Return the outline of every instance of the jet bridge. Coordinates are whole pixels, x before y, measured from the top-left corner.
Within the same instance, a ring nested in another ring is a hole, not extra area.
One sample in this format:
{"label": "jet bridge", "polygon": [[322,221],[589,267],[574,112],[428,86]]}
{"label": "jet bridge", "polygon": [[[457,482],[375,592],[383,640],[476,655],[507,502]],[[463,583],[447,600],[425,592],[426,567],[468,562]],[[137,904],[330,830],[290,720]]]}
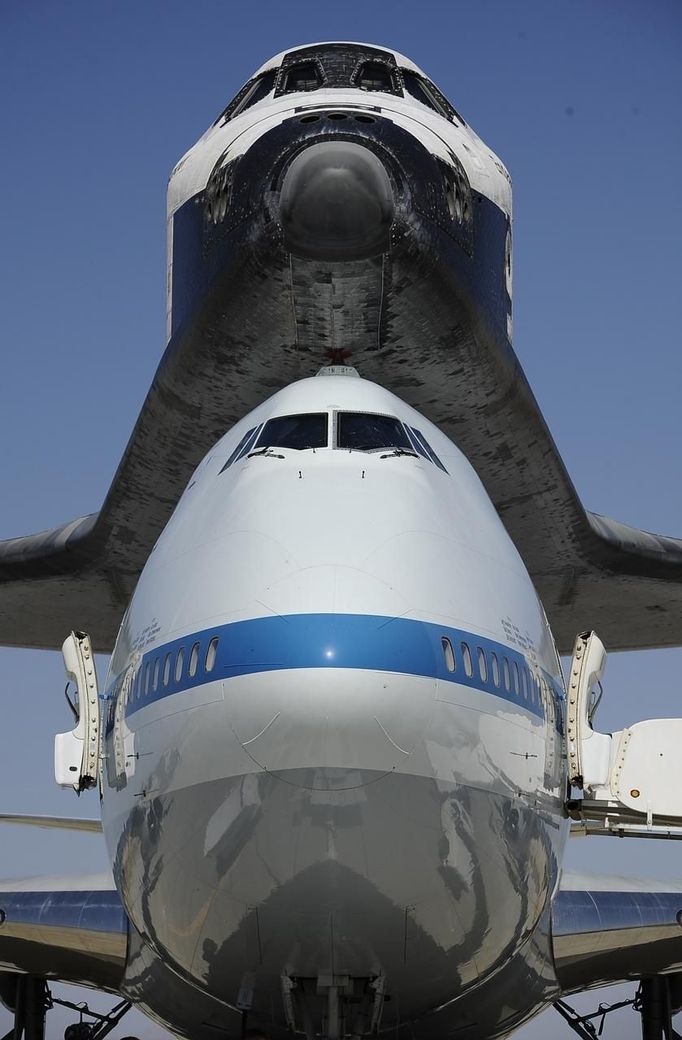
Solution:
{"label": "jet bridge", "polygon": [[622,730],[608,734],[594,729],[593,722],[601,697],[601,682],[608,654],[595,632],[588,631],[578,635],[575,643],[568,682],[567,707],[567,749],[569,782],[572,788],[582,790],[582,797],[568,799],[567,810],[575,824],[571,833],[578,836],[591,834],[678,839],[682,836],[682,719],[658,719],[642,721]]}

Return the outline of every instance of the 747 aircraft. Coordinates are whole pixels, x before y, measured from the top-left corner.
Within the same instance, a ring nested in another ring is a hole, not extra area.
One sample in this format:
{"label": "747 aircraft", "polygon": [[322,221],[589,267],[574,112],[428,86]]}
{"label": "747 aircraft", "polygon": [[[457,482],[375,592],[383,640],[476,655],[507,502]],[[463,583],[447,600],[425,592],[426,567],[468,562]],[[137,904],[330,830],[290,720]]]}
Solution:
{"label": "747 aircraft", "polygon": [[[70,1032],[68,1040],[99,1040],[132,1004],[187,1040],[253,1037],[335,1040],[386,1035],[399,1040],[477,1040],[505,1036],[551,1003],[580,1031],[562,997],[621,980],[639,980],[644,1037],[672,1037],[672,1016],[682,1004],[682,885],[634,885],[615,878],[573,878],[560,869],[570,827],[588,833],[679,837],[682,833],[681,720],[647,721],[608,735],[593,728],[605,650],[682,645],[682,544],[584,511],[512,349],[511,186],[506,169],[420,68],[390,49],[354,43],[325,43],[293,48],[262,65],[173,171],[168,190],[168,344],[101,511],[44,533],[0,542],[0,642],[14,646],[63,648],[76,727],[55,738],[56,782],[79,791],[99,787],[102,823],[14,816],[16,822],[103,830],[113,874],[0,883],[0,997],[15,1014],[14,1040],[43,1040],[50,980],[84,984],[119,996],[116,1013]],[[108,675],[99,688],[93,654],[111,653]],[[566,682],[557,655],[573,653]]]}

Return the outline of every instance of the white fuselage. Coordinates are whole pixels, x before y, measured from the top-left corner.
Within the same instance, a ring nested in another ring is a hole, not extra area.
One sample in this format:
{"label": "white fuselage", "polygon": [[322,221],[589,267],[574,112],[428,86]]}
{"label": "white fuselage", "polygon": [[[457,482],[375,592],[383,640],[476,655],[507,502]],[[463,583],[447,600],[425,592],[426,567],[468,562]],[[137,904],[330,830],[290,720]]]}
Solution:
{"label": "white fuselage", "polygon": [[[276,394],[227,433],[200,464],[150,557],[124,620],[110,668],[103,809],[105,831],[124,905],[135,928],[152,950],[193,986],[234,1007],[245,971],[255,976],[255,994],[277,992],[283,978],[313,978],[330,971],[361,979],[384,978],[406,1018],[418,1018],[465,993],[519,954],[548,906],[564,841],[560,669],[547,622],[525,568],[469,462],[437,428],[389,392],[350,373],[303,379]],[[342,413],[393,417],[423,435],[443,467],[419,452],[336,448]],[[326,414],[328,447],[252,447],[225,467],[246,433],[275,417]]]}

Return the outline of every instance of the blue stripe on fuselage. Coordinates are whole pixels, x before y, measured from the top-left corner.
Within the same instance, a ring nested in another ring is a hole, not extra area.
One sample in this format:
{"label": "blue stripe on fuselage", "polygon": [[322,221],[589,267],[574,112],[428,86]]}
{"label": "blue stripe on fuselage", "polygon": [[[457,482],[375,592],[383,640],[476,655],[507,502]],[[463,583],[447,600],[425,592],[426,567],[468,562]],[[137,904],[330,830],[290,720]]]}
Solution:
{"label": "blue stripe on fuselage", "polygon": [[[500,697],[540,717],[545,717],[543,703],[531,681],[524,696],[522,683],[515,690],[514,665],[521,672],[528,667],[524,655],[506,645],[463,630],[407,618],[352,614],[312,614],[261,617],[209,628],[160,645],[143,654],[125,706],[126,716],[161,699],[213,681],[268,671],[316,668],[358,669],[407,674],[455,683]],[[447,669],[442,642],[443,636],[451,641],[456,663],[455,672]],[[113,704],[121,688],[125,672],[120,674],[107,692],[113,722]],[[205,664],[209,642],[217,637],[218,642],[214,665],[208,673]],[[563,696],[556,683],[544,672],[554,703]],[[487,663],[487,680],[482,679],[478,661],[478,649],[484,650]],[[471,676],[465,670],[463,643],[469,646],[473,667]],[[175,673],[178,650],[184,650],[183,670],[176,681]],[[512,689],[505,689],[504,658],[509,662]],[[491,655],[497,655],[500,683],[495,686]],[[196,672],[188,674],[194,645],[198,645]],[[169,682],[163,683],[166,658],[170,655]],[[556,714],[560,728],[560,709]]]}

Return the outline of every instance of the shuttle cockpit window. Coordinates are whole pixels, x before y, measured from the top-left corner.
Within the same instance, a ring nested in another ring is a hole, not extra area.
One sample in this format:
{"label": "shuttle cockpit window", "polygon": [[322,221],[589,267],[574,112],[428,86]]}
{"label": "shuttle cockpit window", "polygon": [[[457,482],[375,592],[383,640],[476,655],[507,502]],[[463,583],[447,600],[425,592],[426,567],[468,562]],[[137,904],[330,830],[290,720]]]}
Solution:
{"label": "shuttle cockpit window", "polygon": [[354,77],[354,85],[363,90],[395,93],[396,87],[394,75],[390,67],[386,63],[375,61],[370,61],[362,63]]}
{"label": "shuttle cockpit window", "polygon": [[283,93],[290,93],[317,90],[322,84],[322,76],[316,61],[304,61],[289,67],[284,74],[284,81],[281,89]]}
{"label": "shuttle cockpit window", "polygon": [[277,70],[273,69],[266,72],[246,83],[216,119],[213,125],[228,121],[265,98],[274,91],[277,74]]}
{"label": "shuttle cockpit window", "polygon": [[414,449],[401,422],[397,418],[379,414],[352,412],[338,412],[337,417],[337,447],[343,449],[370,451],[392,448],[401,448],[413,453]]}
{"label": "shuttle cockpit window", "polygon": [[274,91],[276,76],[276,70],[270,70],[254,80],[251,84],[250,88],[231,114],[230,119],[234,117],[261,101]]}
{"label": "shuttle cockpit window", "polygon": [[403,69],[402,74],[403,81],[406,92],[415,99],[426,106],[442,115],[445,114],[430,95],[423,81],[414,73],[407,70]]}
{"label": "shuttle cockpit window", "polygon": [[262,449],[273,448],[288,448],[298,450],[321,448],[328,447],[328,413],[306,413],[274,418],[266,422],[252,450],[256,452]]}
{"label": "shuttle cockpit window", "polygon": [[406,69],[401,69],[403,84],[406,93],[422,104],[446,118],[464,125],[464,120],[435,86],[434,84],[413,72]]}

